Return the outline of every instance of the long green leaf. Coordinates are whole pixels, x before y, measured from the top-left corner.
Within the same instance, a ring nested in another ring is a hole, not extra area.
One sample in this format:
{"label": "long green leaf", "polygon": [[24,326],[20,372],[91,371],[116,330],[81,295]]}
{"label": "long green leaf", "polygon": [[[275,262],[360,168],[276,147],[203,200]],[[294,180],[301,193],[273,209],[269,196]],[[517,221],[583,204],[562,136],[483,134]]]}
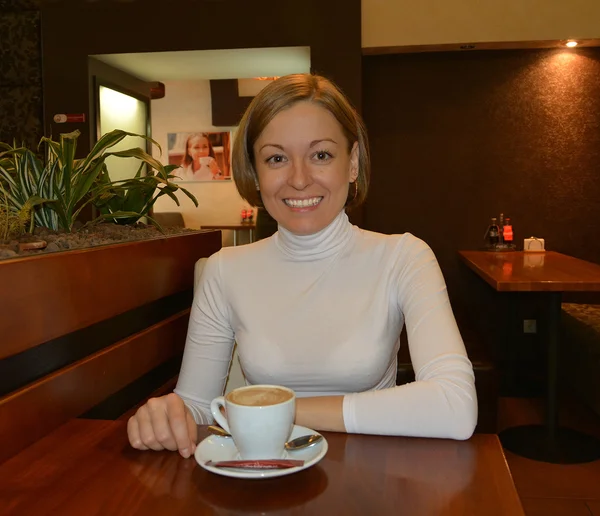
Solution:
{"label": "long green leaf", "polygon": [[107,149],[112,147],[121,141],[127,136],[140,137],[156,145],[162,153],[160,145],[156,141],[147,136],[116,129],[102,136],[94,146],[88,155],[80,164],[83,169],[87,168],[91,162],[103,155]]}
{"label": "long green leaf", "polygon": [[[104,165],[104,161],[96,161],[94,165],[87,170],[85,174],[79,173],[78,178],[78,182],[74,190],[70,205],[73,207],[83,199],[90,191],[99,174],[102,172]],[[93,191],[91,196],[94,196]]]}
{"label": "long green leaf", "polygon": [[199,204],[196,197],[190,192],[186,189],[179,187],[178,190],[184,193],[194,204],[197,208],[199,205]]}
{"label": "long green leaf", "polygon": [[164,175],[164,165],[154,158],[149,154],[143,150],[139,148],[126,149],[128,150],[110,152],[106,153],[106,156],[131,157],[137,158],[144,162],[148,164],[153,168],[159,171]]}
{"label": "long green leaf", "polygon": [[77,132],[61,134],[60,139],[60,148],[65,195],[68,203],[71,198],[71,193],[72,181],[77,139],[79,135],[79,131],[75,131]]}

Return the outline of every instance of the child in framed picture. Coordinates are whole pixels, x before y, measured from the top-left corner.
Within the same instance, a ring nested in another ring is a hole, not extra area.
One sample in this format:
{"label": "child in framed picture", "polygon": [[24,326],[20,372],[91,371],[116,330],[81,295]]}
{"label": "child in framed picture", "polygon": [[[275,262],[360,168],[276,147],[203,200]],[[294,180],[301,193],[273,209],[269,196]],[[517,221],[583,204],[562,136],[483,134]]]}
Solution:
{"label": "child in framed picture", "polygon": [[207,181],[224,179],[224,176],[218,165],[213,148],[207,133],[192,133],[186,138],[185,153],[182,160],[181,169],[176,171],[174,174],[180,177],[182,181]]}

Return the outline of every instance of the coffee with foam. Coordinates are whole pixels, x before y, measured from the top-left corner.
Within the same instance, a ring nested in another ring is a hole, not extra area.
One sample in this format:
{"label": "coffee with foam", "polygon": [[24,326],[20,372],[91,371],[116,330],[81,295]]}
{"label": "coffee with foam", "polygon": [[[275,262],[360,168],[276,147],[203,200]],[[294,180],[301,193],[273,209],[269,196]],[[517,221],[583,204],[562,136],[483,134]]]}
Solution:
{"label": "coffee with foam", "polygon": [[249,387],[237,389],[229,393],[225,398],[230,402],[239,405],[260,407],[261,406],[268,406],[275,405],[286,402],[293,398],[293,393],[289,391],[275,387],[266,387],[258,386],[256,387]]}
{"label": "coffee with foam", "polygon": [[[251,385],[236,389],[225,396],[220,396],[211,401],[211,412],[216,422],[232,435],[233,440],[241,458],[249,460],[271,458],[283,458],[285,453],[285,443],[290,437],[294,425],[295,413],[295,394],[293,390],[277,385]],[[222,412],[225,408],[226,415]]]}

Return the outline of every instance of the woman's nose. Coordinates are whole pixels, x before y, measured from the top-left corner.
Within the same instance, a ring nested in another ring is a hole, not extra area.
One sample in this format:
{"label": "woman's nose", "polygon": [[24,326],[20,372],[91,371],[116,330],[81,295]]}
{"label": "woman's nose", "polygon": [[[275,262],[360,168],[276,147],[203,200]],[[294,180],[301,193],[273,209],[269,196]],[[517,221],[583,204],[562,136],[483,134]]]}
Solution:
{"label": "woman's nose", "polygon": [[292,162],[289,180],[289,184],[296,189],[301,190],[305,189],[312,182],[312,178],[310,168],[301,160]]}

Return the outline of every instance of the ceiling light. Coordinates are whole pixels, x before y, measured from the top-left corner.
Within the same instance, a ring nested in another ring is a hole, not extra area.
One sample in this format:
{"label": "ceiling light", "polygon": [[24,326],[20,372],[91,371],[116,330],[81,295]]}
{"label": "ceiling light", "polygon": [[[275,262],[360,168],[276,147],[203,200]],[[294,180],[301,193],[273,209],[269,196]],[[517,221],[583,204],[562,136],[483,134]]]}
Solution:
{"label": "ceiling light", "polygon": [[574,40],[570,40],[566,42],[565,45],[566,46],[570,48],[573,48],[577,46],[578,44],[578,42]]}

